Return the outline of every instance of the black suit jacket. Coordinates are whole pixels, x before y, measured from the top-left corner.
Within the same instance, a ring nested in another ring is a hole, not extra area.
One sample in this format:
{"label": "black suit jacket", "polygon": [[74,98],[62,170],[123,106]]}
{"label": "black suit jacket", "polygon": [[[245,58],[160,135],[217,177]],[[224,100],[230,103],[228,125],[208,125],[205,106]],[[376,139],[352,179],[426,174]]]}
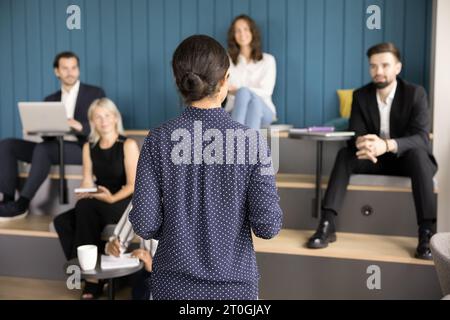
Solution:
{"label": "black suit jacket", "polygon": [[[76,135],[78,139],[79,144],[81,145],[85,143],[90,132],[90,127],[88,117],[88,111],[89,107],[94,100],[105,97],[105,93],[103,89],[98,87],[80,83],[80,85],[75,107],[74,115],[74,119],[78,121],[82,124],[83,128],[82,132]],[[60,90],[46,97],[44,101],[61,101],[61,90]]]}
{"label": "black suit jacket", "polygon": [[[397,77],[397,87],[390,113],[390,135],[391,139],[395,139],[398,145],[398,150],[397,155],[401,156],[407,151],[414,148],[421,148],[427,151],[435,163],[429,138],[430,124],[430,116],[427,97],[426,93],[423,87],[409,83]],[[353,97],[352,108],[349,127],[350,131],[355,131],[355,138],[349,141],[349,146],[356,150],[355,143],[356,137],[368,134],[375,134],[379,136],[380,132],[380,116],[376,96],[376,89],[375,84],[371,83],[353,92]]]}

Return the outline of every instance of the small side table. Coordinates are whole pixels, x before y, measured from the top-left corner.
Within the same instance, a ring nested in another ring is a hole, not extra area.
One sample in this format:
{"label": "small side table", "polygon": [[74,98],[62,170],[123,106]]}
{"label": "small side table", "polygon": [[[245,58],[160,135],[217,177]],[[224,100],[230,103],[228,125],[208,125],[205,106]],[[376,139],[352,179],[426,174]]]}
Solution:
{"label": "small side table", "polygon": [[316,169],[315,192],[315,196],[313,210],[313,217],[319,218],[321,211],[322,193],[321,187],[322,179],[322,169],[323,147],[324,142],[343,141],[349,140],[354,136],[355,132],[295,132],[295,129],[289,132],[289,138],[296,139],[309,140],[316,141]]}
{"label": "small side table", "polygon": [[[129,268],[123,268],[106,270],[102,270],[100,266],[100,255],[97,260],[97,264],[95,269],[90,271],[83,271],[80,266],[81,274],[81,278],[84,279],[88,278],[100,280],[108,280],[108,296],[109,300],[114,300],[115,296],[114,279],[132,274],[139,271],[144,267],[144,264],[141,260],[139,265],[135,267]],[[78,258],[75,258],[70,260],[64,264],[64,271],[65,273],[68,267],[74,265],[79,266]]]}

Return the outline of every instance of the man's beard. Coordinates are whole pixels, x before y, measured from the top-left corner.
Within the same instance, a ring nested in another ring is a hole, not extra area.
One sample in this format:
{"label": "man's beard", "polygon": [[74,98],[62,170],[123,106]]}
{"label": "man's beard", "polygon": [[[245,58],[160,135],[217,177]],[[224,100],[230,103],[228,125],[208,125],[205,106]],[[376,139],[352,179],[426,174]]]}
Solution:
{"label": "man's beard", "polygon": [[377,89],[383,89],[389,86],[392,82],[393,81],[375,82],[375,81],[373,82]]}
{"label": "man's beard", "polygon": [[62,81],[65,85],[67,85],[71,86],[75,84],[78,80],[78,79],[74,77],[69,77],[71,78],[67,78]]}

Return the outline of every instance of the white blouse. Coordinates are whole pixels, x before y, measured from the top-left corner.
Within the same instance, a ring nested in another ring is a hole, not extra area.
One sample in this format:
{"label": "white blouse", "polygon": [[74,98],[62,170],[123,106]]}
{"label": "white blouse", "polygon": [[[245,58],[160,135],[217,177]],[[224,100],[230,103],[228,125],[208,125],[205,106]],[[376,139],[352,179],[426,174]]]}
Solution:
{"label": "white blouse", "polygon": [[[248,63],[242,54],[238,56],[238,62],[235,66],[230,59],[230,70],[229,85],[233,85],[238,89],[242,87],[246,87],[259,96],[275,115],[276,111],[275,105],[273,104],[272,97],[276,79],[276,63],[275,58],[271,55],[264,52],[262,60],[256,62],[252,60]],[[235,97],[234,95],[228,94],[225,110],[229,112],[233,109]]]}

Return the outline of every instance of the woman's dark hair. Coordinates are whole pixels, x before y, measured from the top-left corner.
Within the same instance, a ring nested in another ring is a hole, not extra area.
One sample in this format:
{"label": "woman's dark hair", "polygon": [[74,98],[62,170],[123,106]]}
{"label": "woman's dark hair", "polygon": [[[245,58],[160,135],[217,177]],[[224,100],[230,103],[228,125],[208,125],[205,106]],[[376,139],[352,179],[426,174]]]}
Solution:
{"label": "woman's dark hair", "polygon": [[254,20],[250,17],[246,15],[239,15],[232,22],[228,31],[228,40],[227,38],[228,45],[228,52],[232,61],[235,66],[238,61],[238,57],[240,52],[240,48],[238,44],[235,39],[235,25],[238,20],[242,20],[246,21],[250,29],[252,36],[252,40],[250,44],[251,48],[251,59],[255,61],[259,61],[263,58],[262,51],[261,39],[259,30]]}
{"label": "woman's dark hair", "polygon": [[375,45],[368,49],[367,53],[367,57],[370,59],[371,56],[376,54],[383,53],[391,53],[396,57],[399,62],[401,62],[401,55],[399,50],[393,43],[387,42],[386,43],[382,43]]}
{"label": "woman's dark hair", "polygon": [[230,64],[226,51],[217,41],[210,37],[205,35],[195,35],[187,38],[177,47],[173,55],[172,66],[177,86],[186,103],[189,104],[215,94],[218,89],[218,84],[220,80],[224,79]]}
{"label": "woman's dark hair", "polygon": [[78,67],[79,65],[79,57],[74,53],[69,51],[65,51],[65,52],[58,53],[54,59],[53,66],[54,68],[58,68],[59,66],[59,60],[62,58],[75,58],[77,61]]}

